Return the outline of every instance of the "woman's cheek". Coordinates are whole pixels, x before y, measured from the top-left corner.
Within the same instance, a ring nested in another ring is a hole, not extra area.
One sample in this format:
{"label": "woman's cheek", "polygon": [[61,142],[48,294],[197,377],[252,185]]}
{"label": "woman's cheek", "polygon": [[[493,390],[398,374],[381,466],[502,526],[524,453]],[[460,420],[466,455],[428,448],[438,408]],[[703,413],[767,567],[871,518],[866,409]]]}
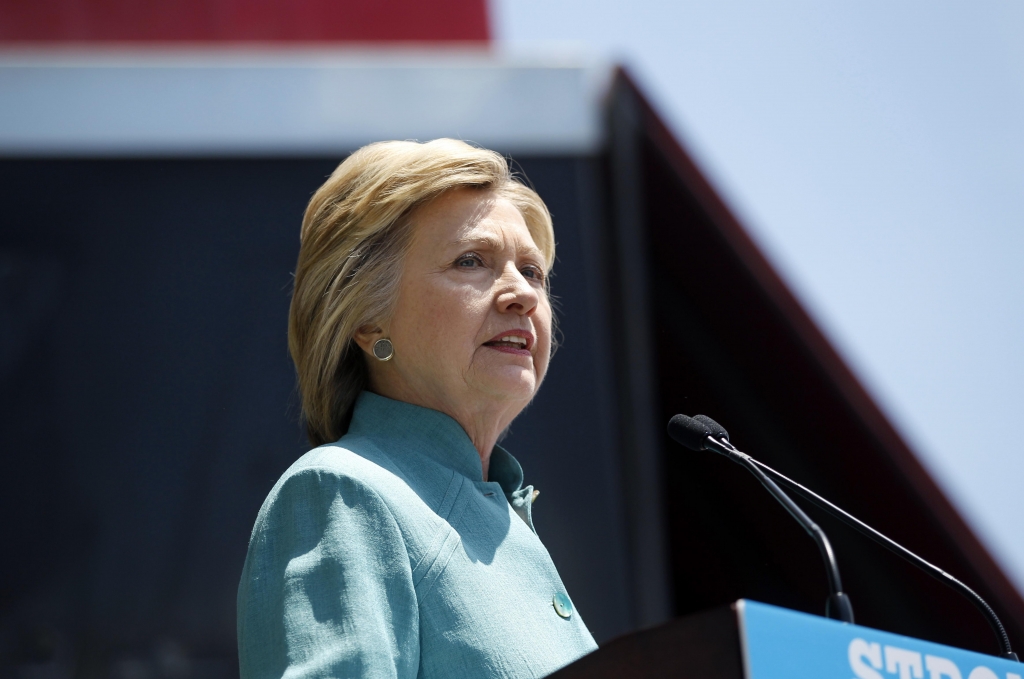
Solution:
{"label": "woman's cheek", "polygon": [[539,387],[539,382],[543,379],[549,366],[550,358],[550,343],[548,343],[546,350],[543,356],[541,364],[537,373],[538,385]]}
{"label": "woman's cheek", "polygon": [[535,331],[537,331],[537,350],[535,354],[535,366],[538,378],[542,378],[549,364],[551,352],[551,339],[549,327],[542,328],[535,326]]}
{"label": "woman's cheek", "polygon": [[537,327],[538,333],[539,346],[537,371],[538,384],[543,378],[549,365],[551,353],[551,319],[550,310],[549,310],[543,321],[543,328]]}
{"label": "woman's cheek", "polygon": [[431,300],[431,311],[434,318],[445,326],[440,330],[449,331],[455,326],[461,326],[470,312],[470,306],[473,301],[471,297],[467,295],[465,290],[461,288],[449,288]]}

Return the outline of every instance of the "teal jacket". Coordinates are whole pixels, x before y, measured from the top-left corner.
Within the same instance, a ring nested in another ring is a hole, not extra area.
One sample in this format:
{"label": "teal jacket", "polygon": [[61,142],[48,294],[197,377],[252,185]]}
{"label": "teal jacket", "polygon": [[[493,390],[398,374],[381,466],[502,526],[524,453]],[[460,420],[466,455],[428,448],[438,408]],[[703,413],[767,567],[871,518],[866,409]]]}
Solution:
{"label": "teal jacket", "polygon": [[534,531],[532,520],[533,486],[522,487],[523,469],[511,454],[496,446],[490,459],[488,483],[483,481],[480,457],[461,425],[442,413],[363,392],[358,399],[349,432],[336,443],[313,449],[293,464],[273,488],[259,513],[252,534],[236,601],[241,679],[320,677],[387,677],[432,679],[542,677],[596,649],[595,642],[568,597],[549,554]]}

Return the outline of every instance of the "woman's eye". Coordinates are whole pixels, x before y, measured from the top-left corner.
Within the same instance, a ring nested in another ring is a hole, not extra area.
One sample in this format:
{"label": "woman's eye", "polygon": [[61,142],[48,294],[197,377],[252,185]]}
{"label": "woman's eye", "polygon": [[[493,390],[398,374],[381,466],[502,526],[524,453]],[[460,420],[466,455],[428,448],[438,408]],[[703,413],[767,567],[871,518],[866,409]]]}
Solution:
{"label": "woman's eye", "polygon": [[482,264],[482,263],[479,257],[475,255],[465,255],[456,260],[456,266],[463,268],[474,268]]}
{"label": "woman's eye", "polygon": [[529,279],[540,281],[544,280],[544,275],[543,271],[538,268],[533,266],[530,266],[523,269],[522,272],[523,276]]}

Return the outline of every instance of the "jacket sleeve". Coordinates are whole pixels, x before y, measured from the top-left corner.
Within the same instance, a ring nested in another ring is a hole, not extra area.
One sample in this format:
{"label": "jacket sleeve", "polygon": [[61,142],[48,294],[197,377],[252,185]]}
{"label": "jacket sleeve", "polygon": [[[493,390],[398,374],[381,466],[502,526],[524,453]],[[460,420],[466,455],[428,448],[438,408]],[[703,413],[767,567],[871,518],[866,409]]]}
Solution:
{"label": "jacket sleeve", "polygon": [[409,559],[401,532],[389,508],[373,490],[357,480],[324,469],[305,469],[286,478],[264,505],[253,532],[237,597],[240,679],[294,679],[310,677],[414,678],[419,664],[419,615]]}

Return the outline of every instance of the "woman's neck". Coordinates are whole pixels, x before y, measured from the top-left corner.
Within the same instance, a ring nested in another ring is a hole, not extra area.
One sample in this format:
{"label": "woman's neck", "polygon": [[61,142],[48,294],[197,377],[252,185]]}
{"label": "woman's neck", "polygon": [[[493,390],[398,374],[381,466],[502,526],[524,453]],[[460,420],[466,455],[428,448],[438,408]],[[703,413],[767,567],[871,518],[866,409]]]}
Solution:
{"label": "woman's neck", "polygon": [[463,429],[469,437],[481,460],[482,480],[487,481],[491,453],[501,434],[524,408],[525,404],[507,401],[496,401],[482,397],[453,398],[433,393],[424,393],[391,385],[381,384],[371,380],[369,390],[381,396],[442,412],[456,421]]}

